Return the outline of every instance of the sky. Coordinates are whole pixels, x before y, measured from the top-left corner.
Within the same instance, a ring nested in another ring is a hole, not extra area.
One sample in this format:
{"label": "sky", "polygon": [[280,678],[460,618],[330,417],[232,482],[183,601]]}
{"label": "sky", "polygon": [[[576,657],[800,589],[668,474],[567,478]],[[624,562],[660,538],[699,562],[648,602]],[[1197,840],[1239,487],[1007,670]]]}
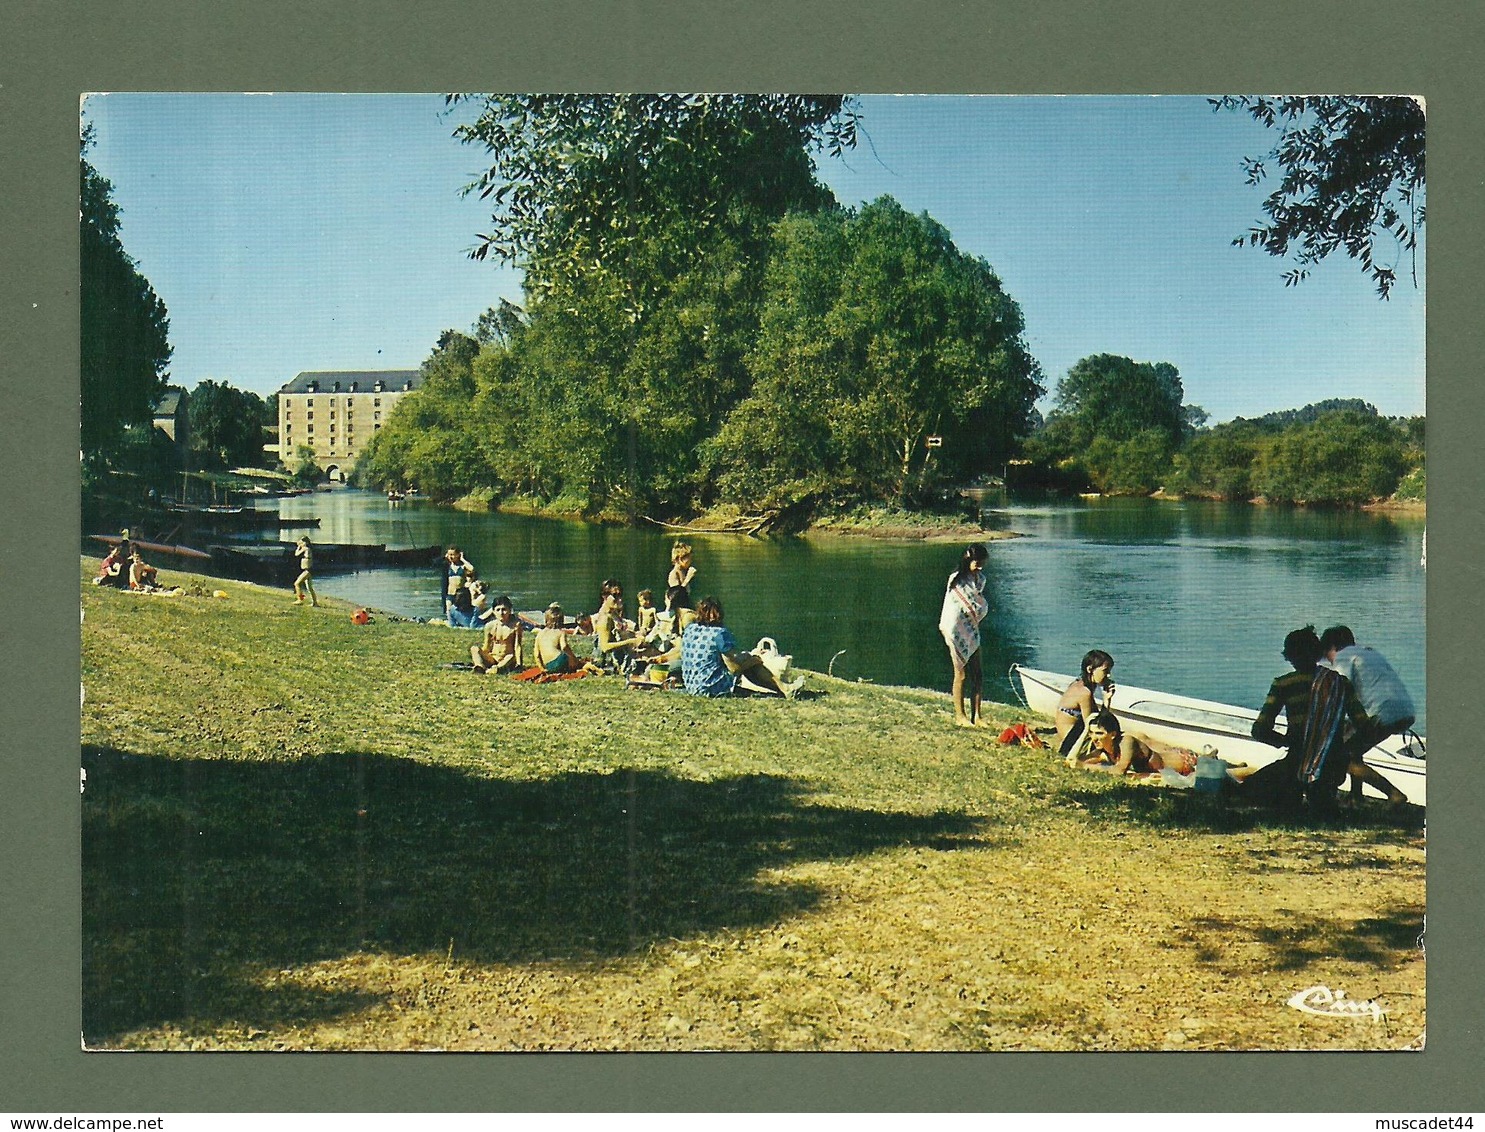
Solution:
{"label": "sky", "polygon": [[[1265,155],[1275,136],[1240,112],[1214,113],[1204,97],[874,96],[858,99],[865,136],[843,161],[819,156],[819,176],[846,205],[888,196],[943,223],[961,250],[986,259],[1023,312],[1027,345],[1043,368],[1047,410],[1058,380],[1081,357],[1105,352],[1178,367],[1188,402],[1205,408],[1214,423],[1337,397],[1362,397],[1387,415],[1421,415],[1424,405],[1424,257],[1396,252],[1397,287],[1384,302],[1353,260],[1334,254],[1296,288],[1283,285],[1286,262],[1230,242],[1261,219],[1262,188],[1245,185],[1240,159]],[[302,371],[417,368],[446,328],[465,330],[502,297],[522,301],[517,270],[466,256],[490,218],[479,198],[459,193],[481,171],[483,151],[457,142],[441,95],[113,93],[87,97],[82,117],[96,132],[89,160],[113,183],[124,245],[170,311],[171,383],[189,388],[207,378],[268,395]]]}

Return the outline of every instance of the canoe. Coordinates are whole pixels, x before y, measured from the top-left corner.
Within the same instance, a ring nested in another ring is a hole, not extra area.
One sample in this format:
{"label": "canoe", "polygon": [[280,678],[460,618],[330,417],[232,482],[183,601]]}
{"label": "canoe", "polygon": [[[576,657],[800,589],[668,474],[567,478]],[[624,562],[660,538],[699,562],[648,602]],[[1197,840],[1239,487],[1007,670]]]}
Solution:
{"label": "canoe", "polygon": [[[1146,689],[1117,683],[1111,708],[1130,732],[1194,750],[1210,744],[1224,759],[1259,767],[1279,759],[1285,752],[1251,738],[1251,728],[1258,714],[1255,710]],[[1408,796],[1410,803],[1426,806],[1426,768],[1425,745],[1421,735],[1390,736],[1366,753],[1365,760]],[[1076,677],[1013,664],[1011,672],[1018,679],[1024,701],[1030,710],[1051,717],[1055,715],[1057,702]],[[1382,797],[1368,785],[1367,795]],[[1284,731],[1282,719],[1275,730]]]}
{"label": "canoe", "polygon": [[[187,546],[157,543],[131,539],[131,545],[141,551],[196,560],[204,560],[212,558],[210,553]],[[93,534],[90,538],[115,547],[122,541],[121,536]]]}

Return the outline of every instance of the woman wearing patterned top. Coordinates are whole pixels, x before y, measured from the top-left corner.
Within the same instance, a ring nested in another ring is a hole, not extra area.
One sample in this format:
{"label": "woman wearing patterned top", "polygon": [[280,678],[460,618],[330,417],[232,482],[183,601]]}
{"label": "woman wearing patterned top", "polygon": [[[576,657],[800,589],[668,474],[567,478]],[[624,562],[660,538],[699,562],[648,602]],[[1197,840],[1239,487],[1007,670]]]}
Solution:
{"label": "woman wearing patterned top", "polygon": [[740,679],[745,687],[782,695],[791,700],[804,681],[802,676],[790,684],[782,684],[760,657],[748,652],[738,652],[736,639],[723,624],[723,610],[717,598],[707,596],[696,606],[696,621],[686,628],[681,638],[681,665],[685,690],[692,695],[719,697],[733,694]]}

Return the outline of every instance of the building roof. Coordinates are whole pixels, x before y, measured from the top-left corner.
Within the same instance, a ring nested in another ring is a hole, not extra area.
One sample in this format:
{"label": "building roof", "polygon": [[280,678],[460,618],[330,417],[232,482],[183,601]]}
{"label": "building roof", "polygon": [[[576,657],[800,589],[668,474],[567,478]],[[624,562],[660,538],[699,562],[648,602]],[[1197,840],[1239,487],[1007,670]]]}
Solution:
{"label": "building roof", "polygon": [[299,373],[278,391],[282,394],[297,394],[313,392],[325,393],[372,392],[377,382],[381,382],[385,392],[401,392],[406,387],[417,390],[421,384],[421,371],[414,369],[367,371],[307,371]]}
{"label": "building roof", "polygon": [[177,413],[183,402],[189,398],[184,388],[168,387],[165,393],[155,402],[152,413],[153,417],[173,416]]}

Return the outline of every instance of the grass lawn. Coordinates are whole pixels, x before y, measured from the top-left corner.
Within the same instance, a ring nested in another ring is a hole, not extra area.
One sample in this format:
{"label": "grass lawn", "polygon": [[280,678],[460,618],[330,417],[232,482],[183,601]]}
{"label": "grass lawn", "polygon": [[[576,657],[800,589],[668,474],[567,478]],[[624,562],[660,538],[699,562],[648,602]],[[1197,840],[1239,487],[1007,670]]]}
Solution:
{"label": "grass lawn", "polygon": [[[439,667],[466,658],[475,633],[385,619],[356,627],[345,603],[292,607],[288,591],[163,572],[196,592],[173,598],[123,594],[86,585],[97,560],[83,558],[83,1030],[92,1048],[574,1050],[1390,1049],[1416,1042],[1424,1029],[1424,835],[1420,810],[1393,817],[1379,802],[1326,827],[1284,823],[1182,794],[1068,770],[1047,753],[997,746],[993,735],[954,729],[946,694],[809,677],[808,698],[705,701],[674,693],[628,691],[612,677],[534,687]],[[1292,994],[1319,984],[1382,1006],[1385,1019],[1317,1017],[1286,1005]],[[1025,712],[994,706],[997,729]]]}

